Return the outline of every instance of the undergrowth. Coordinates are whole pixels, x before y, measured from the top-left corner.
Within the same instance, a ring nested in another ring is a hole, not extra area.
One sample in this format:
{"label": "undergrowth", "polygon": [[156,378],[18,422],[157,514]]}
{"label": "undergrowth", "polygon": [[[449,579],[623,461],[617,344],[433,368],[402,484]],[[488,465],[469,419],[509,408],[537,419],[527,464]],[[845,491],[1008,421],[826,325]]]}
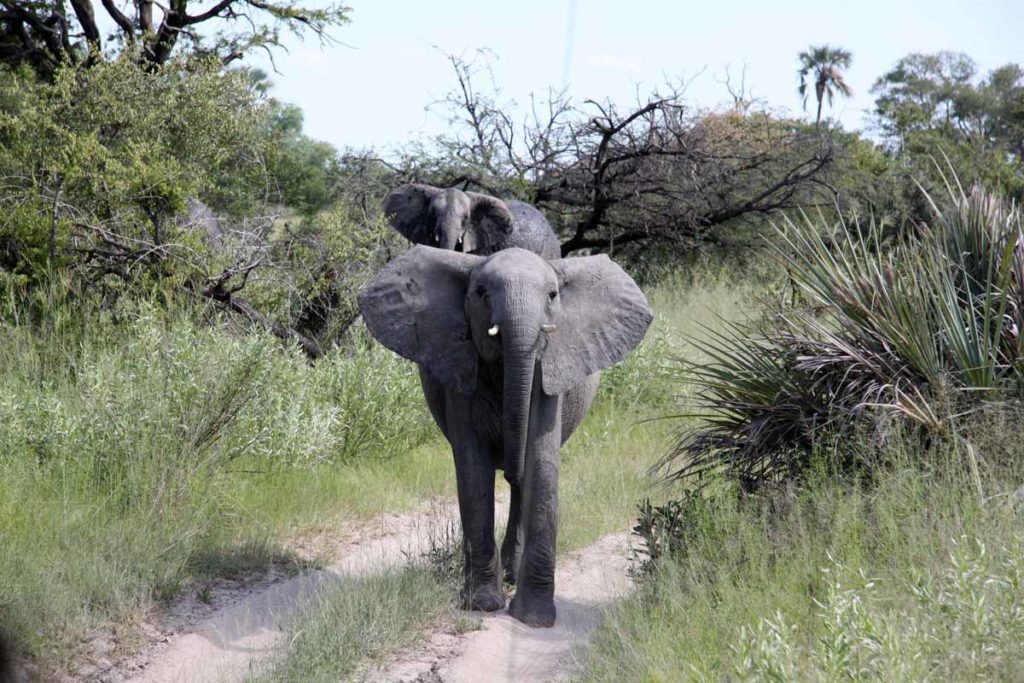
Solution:
{"label": "undergrowth", "polygon": [[[1015,680],[1021,666],[1024,560],[1021,448],[1023,437],[1018,414],[984,416],[987,442],[975,450],[981,466],[975,479],[963,452],[945,443],[922,455],[914,441],[895,437],[882,449],[890,467],[869,486],[827,469],[811,474],[803,487],[792,486],[753,497],[740,495],[735,485],[715,484],[682,505],[655,514],[659,523],[646,527],[660,540],[654,561],[646,558],[639,591],[611,614],[582,658],[584,681],[664,680],[980,680]],[[845,448],[878,451],[870,441],[858,441]]]}
{"label": "undergrowth", "polygon": [[[0,521],[0,621],[22,653],[66,665],[95,630],[113,622],[133,623],[194,580],[295,561],[282,547],[281,529],[307,511],[299,497],[287,499],[293,488],[331,487],[313,500],[349,511],[390,484],[372,469],[410,471],[405,463],[432,438],[431,426],[418,398],[418,381],[413,370],[377,346],[358,342],[352,351],[337,350],[315,366],[266,335],[235,333],[220,323],[198,324],[205,314],[184,308],[168,313],[146,303],[121,313],[121,320],[75,314],[55,298],[50,316],[42,324],[10,310],[0,336]],[[442,469],[427,469],[417,487],[434,492]],[[346,477],[348,468],[367,472],[364,483]]]}

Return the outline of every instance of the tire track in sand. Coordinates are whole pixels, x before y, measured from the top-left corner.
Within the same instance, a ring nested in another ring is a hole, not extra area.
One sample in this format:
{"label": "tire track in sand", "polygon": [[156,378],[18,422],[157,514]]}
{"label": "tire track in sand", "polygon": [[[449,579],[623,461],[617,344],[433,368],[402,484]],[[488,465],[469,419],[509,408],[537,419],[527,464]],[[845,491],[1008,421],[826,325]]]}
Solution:
{"label": "tire track in sand", "polygon": [[593,544],[558,560],[555,597],[558,619],[551,629],[531,628],[513,619],[504,611],[488,614],[481,613],[482,629],[458,636],[442,633],[432,635],[427,644],[393,658],[388,665],[365,672],[364,677],[374,682],[465,683],[516,681],[566,681],[573,672],[574,649],[585,641],[600,623],[607,609],[631,590],[632,585],[627,575],[630,536],[627,532],[603,537]]}
{"label": "tire track in sand", "polygon": [[[458,525],[457,505],[453,502],[432,502],[428,510],[406,515],[387,513],[375,520],[370,528],[379,533],[340,544],[330,555],[339,559],[323,569],[304,573],[289,578],[275,577],[228,588],[215,594],[215,602],[221,606],[198,619],[171,615],[170,623],[154,635],[155,642],[136,655],[105,671],[93,674],[88,680],[108,682],[155,683],[216,683],[241,681],[280,644],[289,624],[301,608],[314,600],[326,586],[342,578],[370,575],[417,559],[430,548],[432,541],[446,537],[453,525]],[[496,515],[506,516],[507,503],[498,502]]]}
{"label": "tire track in sand", "polygon": [[[379,535],[340,544],[334,556],[342,558],[323,569],[288,578],[237,586],[218,593],[216,602],[221,605],[198,621],[178,623],[139,654],[89,678],[94,681],[144,683],[215,683],[241,681],[280,645],[289,624],[301,608],[314,600],[323,588],[343,577],[365,576],[419,559],[435,539],[444,538],[458,522],[457,506],[451,502],[433,503],[428,511],[405,515],[385,514],[374,522]],[[606,536],[589,546],[559,559],[556,575],[557,623],[550,629],[532,629],[511,618],[504,610],[492,614],[473,613],[481,618],[481,629],[457,635],[441,632],[430,634],[424,644],[386,659],[384,663],[355,676],[376,682],[454,683],[488,681],[533,681],[566,680],[572,672],[573,652],[599,624],[606,610],[632,588],[627,573],[630,538],[628,532]],[[507,502],[497,503],[496,519],[507,515]]]}

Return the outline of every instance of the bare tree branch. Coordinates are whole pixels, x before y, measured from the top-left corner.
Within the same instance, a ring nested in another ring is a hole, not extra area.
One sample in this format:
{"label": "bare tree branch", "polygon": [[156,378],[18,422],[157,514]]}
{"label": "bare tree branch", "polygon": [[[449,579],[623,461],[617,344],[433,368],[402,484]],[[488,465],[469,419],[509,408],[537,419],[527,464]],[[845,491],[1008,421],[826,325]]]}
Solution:
{"label": "bare tree branch", "polygon": [[562,255],[582,249],[611,249],[648,242],[674,243],[684,248],[717,241],[716,229],[746,216],[757,216],[814,202],[818,178],[833,162],[831,146],[820,144],[811,132],[754,107],[743,80],[735,86],[727,72],[726,84],[734,99],[733,108],[725,113],[690,109],[681,98],[686,85],[669,86],[666,93],[638,99],[634,106],[622,107],[609,101],[585,100],[578,108],[562,93],[550,93],[545,107],[533,99],[530,113],[519,126],[508,104],[499,104],[500,92],[484,93],[474,86],[473,77],[486,69],[473,61],[447,55],[456,75],[456,90],[439,104],[448,108],[454,130],[440,141],[451,158],[450,171],[429,177],[436,184],[466,183],[499,195],[512,195],[540,206],[564,236]]}

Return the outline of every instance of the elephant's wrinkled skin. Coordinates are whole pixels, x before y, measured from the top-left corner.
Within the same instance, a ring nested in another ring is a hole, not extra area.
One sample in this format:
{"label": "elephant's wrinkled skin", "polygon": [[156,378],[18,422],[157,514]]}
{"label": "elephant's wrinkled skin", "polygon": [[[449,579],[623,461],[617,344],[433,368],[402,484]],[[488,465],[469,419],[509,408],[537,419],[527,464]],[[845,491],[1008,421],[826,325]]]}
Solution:
{"label": "elephant's wrinkled skin", "polygon": [[[551,626],[555,621],[554,578],[559,450],[587,412],[596,390],[599,371],[625,358],[642,340],[652,316],[644,295],[630,278],[605,255],[547,261],[524,249],[512,248],[484,257],[417,246],[389,264],[359,296],[360,309],[371,333],[389,349],[418,363],[425,394],[431,413],[453,448],[464,541],[464,603],[469,608],[493,611],[505,606],[499,578],[502,563],[517,578],[517,591],[508,609],[511,615],[532,626]],[[494,539],[494,469],[504,469],[522,518],[512,520],[499,558]]]}
{"label": "elephant's wrinkled skin", "polygon": [[383,210],[391,225],[413,243],[466,253],[489,255],[501,250],[514,247],[529,250],[547,259],[554,259],[560,257],[560,243],[543,214],[530,204],[514,200],[504,201],[491,196],[452,188],[444,189],[422,184],[408,184],[395,189],[384,201]]}

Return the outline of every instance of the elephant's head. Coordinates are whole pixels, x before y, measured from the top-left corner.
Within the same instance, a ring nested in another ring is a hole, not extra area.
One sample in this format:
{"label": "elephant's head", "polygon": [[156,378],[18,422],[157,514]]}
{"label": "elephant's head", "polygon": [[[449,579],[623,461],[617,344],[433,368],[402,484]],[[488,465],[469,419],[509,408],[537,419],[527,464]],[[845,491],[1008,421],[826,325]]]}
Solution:
{"label": "elephant's head", "polygon": [[512,248],[483,257],[418,246],[391,262],[359,295],[360,310],[371,333],[388,348],[422,366],[432,377],[469,395],[475,390],[479,360],[502,360],[504,376],[502,413],[506,479],[517,485],[525,457],[530,401],[537,367],[543,392],[550,396],[563,394],[594,373],[624,359],[641,341],[653,317],[644,295],[630,277],[605,255],[547,261],[529,251]]}
{"label": "elephant's head", "polygon": [[451,188],[443,189],[421,184],[407,184],[396,189],[384,200],[383,211],[392,226],[413,243],[468,253],[492,253],[513,229],[513,218],[504,202],[491,196]]}

